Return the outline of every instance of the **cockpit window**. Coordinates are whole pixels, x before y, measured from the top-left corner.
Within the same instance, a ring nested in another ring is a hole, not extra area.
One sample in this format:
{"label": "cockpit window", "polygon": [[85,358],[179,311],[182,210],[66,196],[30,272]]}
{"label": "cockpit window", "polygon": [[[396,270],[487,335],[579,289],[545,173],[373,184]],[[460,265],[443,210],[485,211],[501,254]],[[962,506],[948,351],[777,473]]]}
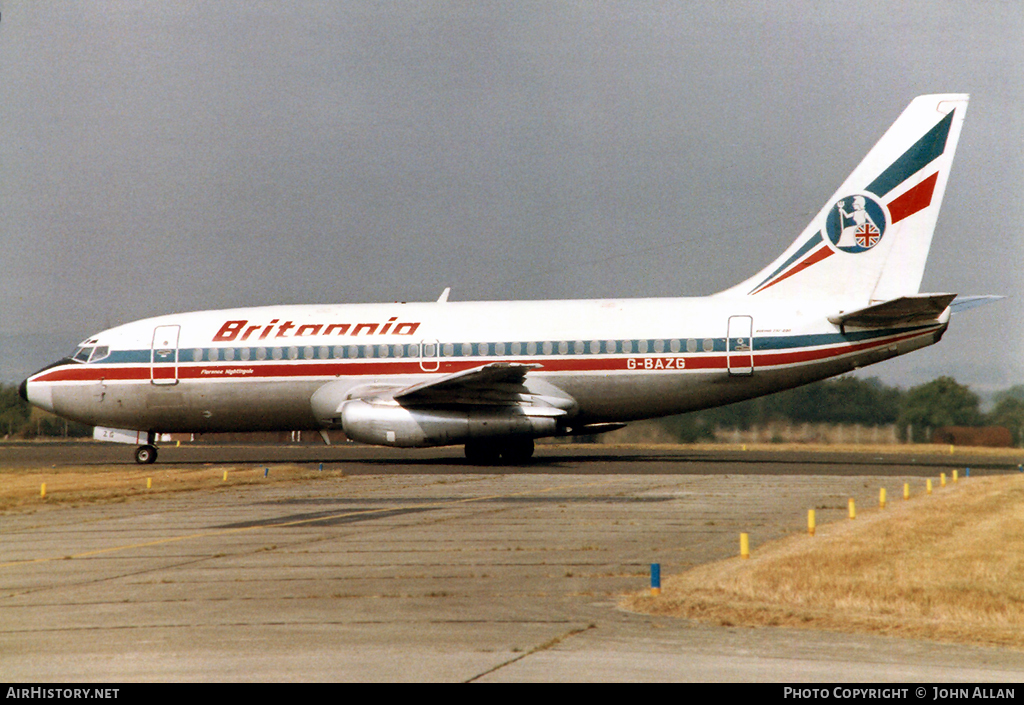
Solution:
{"label": "cockpit window", "polygon": [[108,357],[110,353],[109,346],[104,346],[83,345],[78,347],[71,357],[75,361],[84,363],[89,362],[96,362],[104,358]]}

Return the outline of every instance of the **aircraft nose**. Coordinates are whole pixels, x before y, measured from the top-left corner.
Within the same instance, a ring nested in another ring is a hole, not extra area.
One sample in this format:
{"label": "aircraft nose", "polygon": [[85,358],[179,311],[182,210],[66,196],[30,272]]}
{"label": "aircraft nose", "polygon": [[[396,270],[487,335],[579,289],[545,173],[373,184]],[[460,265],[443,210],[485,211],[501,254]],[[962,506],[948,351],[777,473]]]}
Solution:
{"label": "aircraft nose", "polygon": [[28,381],[41,372],[63,363],[59,362],[42,369],[20,383],[18,390],[20,396],[31,404],[51,412],[54,412],[53,403],[53,392],[51,384],[43,382],[35,381],[30,385]]}

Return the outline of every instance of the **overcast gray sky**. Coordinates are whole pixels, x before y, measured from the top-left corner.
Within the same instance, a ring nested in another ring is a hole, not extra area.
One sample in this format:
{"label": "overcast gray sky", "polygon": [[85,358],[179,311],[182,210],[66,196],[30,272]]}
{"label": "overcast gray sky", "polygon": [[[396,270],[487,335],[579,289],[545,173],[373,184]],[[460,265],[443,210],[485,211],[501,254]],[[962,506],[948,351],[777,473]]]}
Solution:
{"label": "overcast gray sky", "polygon": [[178,311],[262,304],[432,300],[448,285],[455,300],[668,296],[712,294],[753,274],[787,246],[915,95],[966,91],[972,97],[922,290],[1010,295],[1005,301],[957,316],[941,344],[864,371],[905,388],[947,374],[982,391],[1024,383],[1021,280],[1024,170],[1024,4],[1013,2],[756,3],[488,1],[464,2],[90,1],[0,0],[0,381],[16,382],[100,329],[131,320]]}

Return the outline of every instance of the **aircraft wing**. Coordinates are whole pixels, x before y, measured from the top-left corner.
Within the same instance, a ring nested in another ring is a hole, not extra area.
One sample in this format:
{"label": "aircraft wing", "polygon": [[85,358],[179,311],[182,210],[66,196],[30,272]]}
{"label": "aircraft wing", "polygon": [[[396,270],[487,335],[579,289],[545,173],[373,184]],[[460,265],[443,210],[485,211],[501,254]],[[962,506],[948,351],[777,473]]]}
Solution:
{"label": "aircraft wing", "polygon": [[391,397],[402,406],[410,408],[454,408],[472,406],[519,406],[527,416],[560,416],[575,412],[578,407],[576,400],[562,390],[547,382],[534,378],[527,381],[527,373],[543,366],[539,364],[526,364],[507,362],[497,362],[484,365],[413,385],[395,392]]}
{"label": "aircraft wing", "polygon": [[541,368],[540,364],[521,364],[505,362],[497,362],[466,370],[416,384],[396,392],[393,396],[394,400],[407,407],[416,406],[504,405],[521,403],[530,392],[523,384],[529,370]]}
{"label": "aircraft wing", "polygon": [[842,326],[851,326],[867,328],[880,328],[898,325],[909,325],[934,321],[948,308],[957,295],[944,293],[940,294],[930,294],[908,295],[852,311],[844,311],[828,318],[830,322]]}

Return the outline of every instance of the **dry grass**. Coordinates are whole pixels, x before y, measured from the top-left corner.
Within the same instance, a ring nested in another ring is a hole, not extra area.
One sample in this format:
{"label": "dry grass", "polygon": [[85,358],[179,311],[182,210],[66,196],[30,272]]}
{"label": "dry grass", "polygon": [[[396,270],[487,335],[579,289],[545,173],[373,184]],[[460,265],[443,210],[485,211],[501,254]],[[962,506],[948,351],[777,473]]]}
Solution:
{"label": "dry grass", "polygon": [[708,450],[719,451],[741,451],[752,452],[853,453],[869,455],[960,456],[983,457],[1002,460],[1015,463],[1024,462],[1024,448],[1010,448],[970,446],[953,446],[942,444],[835,444],[813,443],[748,443],[742,444],[720,443],[698,443],[689,444],[667,443],[617,443],[595,444],[593,448],[607,448],[653,450],[696,451]]}
{"label": "dry grass", "polygon": [[[242,485],[315,479],[325,474],[305,467],[288,464],[274,464],[268,477],[264,478],[264,466],[212,465],[196,468],[150,469],[127,469],[123,466],[68,466],[49,470],[27,469],[3,469],[0,485],[0,511],[32,511],[52,507],[104,502],[120,502],[177,492],[220,489]],[[41,484],[46,482],[46,497],[41,497]],[[147,489],[147,479],[151,479],[151,488]],[[330,475],[336,478],[339,473],[335,472]],[[223,479],[226,470],[228,479]]]}
{"label": "dry grass", "polygon": [[749,561],[736,558],[702,566],[664,581],[661,596],[635,595],[624,600],[623,606],[631,610],[711,621],[725,625],[800,627],[851,632],[868,632],[945,641],[1024,648],[1024,475],[971,478],[906,503],[899,499],[888,508],[818,528],[816,537],[801,534],[754,550]]}

